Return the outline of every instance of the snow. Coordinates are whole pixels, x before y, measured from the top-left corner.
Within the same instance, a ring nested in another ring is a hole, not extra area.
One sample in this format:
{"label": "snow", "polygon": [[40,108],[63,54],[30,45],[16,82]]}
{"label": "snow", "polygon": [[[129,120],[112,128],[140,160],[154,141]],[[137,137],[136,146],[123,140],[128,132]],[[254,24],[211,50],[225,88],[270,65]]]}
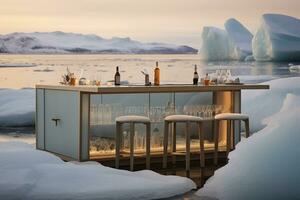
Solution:
{"label": "snow", "polygon": [[201,39],[202,39],[201,47],[199,52],[202,59],[210,61],[215,60],[243,60],[252,53],[251,45],[252,35],[245,26],[243,26],[240,22],[235,19],[231,18],[225,22],[225,30],[219,28],[213,27],[204,27],[202,31]]}
{"label": "snow", "polygon": [[274,114],[279,111],[282,106],[287,93],[298,95],[300,95],[300,77],[293,77],[289,78],[285,78],[277,79],[265,82],[260,84],[266,84],[270,85],[270,90],[242,90],[242,112],[249,115],[250,125],[250,132],[255,132],[265,127],[267,125],[263,121],[263,119]]}
{"label": "snow", "polygon": [[264,14],[261,20],[261,24],[256,33],[253,39],[252,44],[253,53],[255,60],[260,61],[285,61],[300,60],[300,20],[296,18],[284,15],[278,14]]}
{"label": "snow", "polygon": [[0,199],[28,199],[32,200],[37,199],[110,199],[154,199],[165,198],[181,194],[196,188],[195,183],[187,178],[175,176],[164,176],[148,170],[133,172],[123,170],[119,170],[103,166],[99,163],[93,162],[78,163],[74,162],[64,162],[60,159],[52,154],[34,149],[32,146],[21,142],[0,142]]}
{"label": "snow", "polygon": [[34,125],[35,115],[35,91],[32,89],[22,89],[18,90],[10,89],[1,89],[0,92],[0,126],[30,126]]}
{"label": "snow", "polygon": [[110,39],[105,39],[96,35],[89,35],[56,31],[57,32],[44,32],[22,33],[13,33],[1,36],[0,37],[0,52],[17,53],[81,53],[79,52],[88,53],[155,53],[196,53],[196,50],[187,46],[179,46],[171,44],[157,43],[143,43],[127,38],[114,37]]}
{"label": "snow", "polygon": [[300,127],[299,119],[300,107],[300,92],[299,88],[300,78],[290,78],[270,81],[271,87],[271,92],[254,91],[249,98],[246,97],[250,94],[242,94],[253,106],[247,110],[253,115],[255,120],[263,122],[266,127],[260,130],[250,137],[241,141],[236,147],[236,149],[229,154],[229,163],[225,166],[216,171],[214,176],[209,179],[202,189],[195,193],[203,199],[208,199],[237,200],[242,199],[246,200],[259,199],[270,199],[274,200],[285,199],[299,199],[300,195],[299,187],[300,183],[300,175],[299,170],[300,160],[298,159],[300,151],[299,141],[300,139],[299,131]]}

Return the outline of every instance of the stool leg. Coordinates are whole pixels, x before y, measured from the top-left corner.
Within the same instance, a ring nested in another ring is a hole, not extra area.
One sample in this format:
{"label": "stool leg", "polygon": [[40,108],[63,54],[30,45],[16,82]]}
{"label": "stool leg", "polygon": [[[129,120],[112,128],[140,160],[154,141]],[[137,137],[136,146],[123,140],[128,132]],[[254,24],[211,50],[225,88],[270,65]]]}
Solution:
{"label": "stool leg", "polygon": [[[176,152],[176,122],[173,123],[173,127],[172,142],[172,153]],[[176,173],[175,169],[176,167],[176,155],[172,155],[172,165],[174,172],[175,175]]]}
{"label": "stool leg", "polygon": [[146,123],[146,168],[149,169],[150,169],[150,151],[151,145],[150,147],[151,143],[151,137],[150,135],[151,127],[150,123]]}
{"label": "stool leg", "polygon": [[244,119],[245,125],[246,138],[248,138],[250,135],[249,120],[250,119],[246,119],[245,121]]}
{"label": "stool leg", "polygon": [[227,139],[226,154],[227,160],[228,158],[228,156],[231,149],[231,120],[227,120],[227,136],[226,140]]}
{"label": "stool leg", "polygon": [[167,156],[168,152],[168,137],[169,127],[169,123],[165,121],[164,128],[164,139],[163,139],[164,144],[163,151],[164,149],[163,156],[163,169],[167,169],[167,158],[168,154]]}
{"label": "stool leg", "polygon": [[130,125],[130,171],[133,171],[134,169],[134,123],[131,122]]}
{"label": "stool leg", "polygon": [[218,164],[218,151],[219,135],[219,125],[220,121],[218,120],[217,119],[215,123],[214,138],[214,165],[217,166]]}
{"label": "stool leg", "polygon": [[198,123],[199,135],[200,152],[200,165],[201,167],[205,167],[205,156],[204,141],[204,133],[202,123],[200,123],[202,122]]}
{"label": "stool leg", "polygon": [[116,142],[115,151],[116,151],[115,154],[116,158],[115,156],[115,168],[119,169],[120,152],[120,142],[121,128],[122,130],[121,125],[121,123],[117,122],[116,125],[116,133],[115,144]]}
{"label": "stool leg", "polygon": [[200,168],[201,180],[201,184],[202,186],[204,182],[204,178],[205,162],[205,156],[204,139],[204,133],[203,126],[202,122],[199,122],[198,125],[199,138],[200,148]]}
{"label": "stool leg", "polygon": [[186,176],[189,177],[190,177],[190,122],[187,122],[186,125]]}

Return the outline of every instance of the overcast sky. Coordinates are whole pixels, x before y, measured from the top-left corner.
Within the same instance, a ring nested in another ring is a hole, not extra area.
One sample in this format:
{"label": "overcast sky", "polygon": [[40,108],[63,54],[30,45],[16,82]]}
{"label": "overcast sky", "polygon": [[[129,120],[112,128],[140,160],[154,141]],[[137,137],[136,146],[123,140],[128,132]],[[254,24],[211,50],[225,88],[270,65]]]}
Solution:
{"label": "overcast sky", "polygon": [[259,24],[260,18],[263,13],[280,13],[289,15],[300,18],[300,0],[0,0],[0,33],[4,34],[12,32],[53,31],[60,31],[96,34],[103,37],[109,38],[113,36],[128,37],[145,42],[165,42],[190,45],[194,47],[198,47],[200,42],[200,35],[203,26],[212,26],[223,27],[224,21],[229,18],[233,17],[239,20],[254,33]]}

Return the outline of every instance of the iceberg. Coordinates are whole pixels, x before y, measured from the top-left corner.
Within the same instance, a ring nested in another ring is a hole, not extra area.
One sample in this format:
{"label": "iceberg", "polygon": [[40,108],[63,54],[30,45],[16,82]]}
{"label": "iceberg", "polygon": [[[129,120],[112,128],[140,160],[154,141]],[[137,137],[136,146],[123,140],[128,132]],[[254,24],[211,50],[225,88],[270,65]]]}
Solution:
{"label": "iceberg", "polygon": [[201,39],[202,39],[201,47],[199,53],[202,59],[210,61],[221,60],[244,60],[248,56],[252,54],[252,46],[251,48],[252,35],[245,26],[243,26],[240,22],[235,19],[231,18],[232,19],[227,20],[225,24],[225,30],[215,27],[204,27],[202,31]]}
{"label": "iceberg", "polygon": [[201,47],[199,51],[201,58],[201,59],[209,61],[222,60],[226,60],[230,58],[230,50],[228,37],[226,31],[218,28],[216,27],[203,27],[201,38],[202,40]]}
{"label": "iceberg", "polygon": [[253,36],[251,32],[243,25],[238,21],[235,19],[231,18],[226,21],[224,26],[230,41],[231,44],[232,42],[233,49],[231,49],[231,57],[236,60],[243,60],[248,56],[252,54],[252,48],[251,44]]}
{"label": "iceberg", "polygon": [[62,200],[66,199],[80,200],[84,199],[88,200],[115,199],[159,199],[166,198],[185,193],[196,188],[196,184],[188,178],[176,176],[164,176],[149,170],[145,170],[133,172],[106,167],[96,162],[86,162],[82,163],[74,162],[65,162],[56,156],[47,152],[37,150],[30,145],[22,142],[0,142],[0,199],[12,200],[17,199],[29,200],[42,199],[53,200],[58,199]]}
{"label": "iceberg", "polygon": [[300,61],[300,20],[296,18],[284,15],[278,14],[264,14],[261,20],[261,24],[252,41],[252,45],[253,53],[255,60],[260,61]]}

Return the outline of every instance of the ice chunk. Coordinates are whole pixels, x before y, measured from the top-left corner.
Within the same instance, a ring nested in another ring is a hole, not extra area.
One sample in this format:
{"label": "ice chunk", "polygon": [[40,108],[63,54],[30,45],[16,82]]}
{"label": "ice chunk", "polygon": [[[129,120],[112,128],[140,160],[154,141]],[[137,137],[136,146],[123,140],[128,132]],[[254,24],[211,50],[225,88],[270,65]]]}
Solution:
{"label": "ice chunk", "polygon": [[233,50],[231,54],[231,58],[238,60],[244,60],[246,56],[248,56],[252,54],[252,48],[251,44],[253,36],[251,32],[243,25],[238,21],[235,19],[231,18],[226,21],[224,26],[227,33],[230,41],[233,45],[232,45],[234,49]]}
{"label": "ice chunk", "polygon": [[110,199],[161,199],[181,194],[196,188],[195,182],[187,178],[175,176],[164,176],[148,170],[134,172],[130,172],[125,170],[119,170],[103,166],[97,162],[78,163],[70,162],[68,163],[64,162],[57,157],[49,153],[36,150],[28,145],[14,142],[0,143],[0,199],[22,199],[26,200],[43,199],[61,199],[59,200],[68,199],[80,200],[85,199],[89,200]]}
{"label": "ice chunk", "polygon": [[207,60],[244,60],[246,56],[252,54],[251,46],[252,34],[239,22],[235,19],[228,19],[225,24],[225,30],[214,27],[204,27],[201,35],[202,41],[201,47],[199,52],[202,59]]}
{"label": "ice chunk", "polygon": [[201,47],[199,52],[202,60],[207,60],[211,61],[216,60],[226,60],[230,59],[230,49],[231,49],[228,37],[226,31],[215,27],[204,27],[202,31],[201,39],[202,39]]}
{"label": "ice chunk", "polygon": [[286,95],[280,111],[267,119],[267,127],[249,138],[239,143],[234,151],[229,154],[229,163],[225,166],[216,171],[214,176],[209,179],[202,189],[197,192],[197,195],[212,198],[210,199],[235,200],[270,199],[274,200],[289,199],[300,199],[300,193],[299,187],[300,183],[300,175],[299,171],[300,159],[294,159],[299,157],[300,149],[299,143],[300,137],[299,131],[300,127],[299,119],[300,107],[300,96],[292,94]]}
{"label": "ice chunk", "polygon": [[294,72],[300,72],[300,65],[292,65],[289,67],[289,71]]}
{"label": "ice chunk", "polygon": [[35,91],[32,89],[22,89],[18,90],[10,89],[1,89],[0,92],[0,126],[30,126],[34,125],[35,107]]}
{"label": "ice chunk", "polygon": [[261,61],[285,61],[300,60],[300,20],[296,18],[284,15],[278,14],[266,14],[262,16],[261,24],[253,39],[252,44],[253,54],[256,60]]}

